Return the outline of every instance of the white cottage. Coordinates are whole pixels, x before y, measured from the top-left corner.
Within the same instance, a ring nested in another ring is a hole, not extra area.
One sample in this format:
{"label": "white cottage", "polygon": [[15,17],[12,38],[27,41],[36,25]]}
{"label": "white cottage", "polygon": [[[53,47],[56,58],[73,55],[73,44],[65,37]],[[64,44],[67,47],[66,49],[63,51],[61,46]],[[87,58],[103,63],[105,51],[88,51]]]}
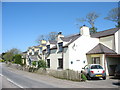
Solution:
{"label": "white cottage", "polygon": [[83,67],[87,64],[98,63],[100,64],[106,69],[107,75],[110,74],[111,71],[110,68],[114,69],[112,68],[119,63],[120,65],[120,43],[118,39],[120,39],[120,29],[116,28],[115,28],[108,30],[99,32],[95,34],[90,35],[89,28],[85,26],[84,26],[80,29],[80,33],[78,34],[73,35],[66,37],[63,36],[61,32],[59,33],[58,34],[56,41],[50,41],[47,43],[47,47],[46,52],[44,49],[44,57],[48,64],[48,66],[49,68],[54,70],[63,69],[63,70],[67,69],[71,69],[77,71],[81,71],[82,67]]}
{"label": "white cottage", "polygon": [[38,61],[43,59],[44,58],[42,54],[42,50],[46,49],[46,41],[45,40],[41,40],[41,44],[37,46],[33,46],[28,48],[26,56],[26,65],[28,66],[32,66],[32,62],[34,61]]}

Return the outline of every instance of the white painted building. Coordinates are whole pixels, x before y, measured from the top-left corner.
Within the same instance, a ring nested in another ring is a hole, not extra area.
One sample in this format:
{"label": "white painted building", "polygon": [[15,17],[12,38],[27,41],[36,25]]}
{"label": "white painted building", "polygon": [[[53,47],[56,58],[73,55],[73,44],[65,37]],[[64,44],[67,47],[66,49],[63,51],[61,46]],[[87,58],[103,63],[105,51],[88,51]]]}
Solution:
{"label": "white painted building", "polygon": [[[26,65],[28,66],[32,66],[32,63],[33,61],[38,61],[43,59],[42,51],[45,49],[46,49],[46,41],[45,40],[41,40],[41,44],[37,46],[33,46],[28,48],[26,58]],[[37,63],[38,62],[36,62],[36,63]]]}
{"label": "white painted building", "polygon": [[120,39],[120,29],[116,28],[111,29],[103,31],[90,35],[89,28],[85,26],[84,26],[80,29],[80,33],[75,35],[67,36],[69,37],[64,37],[61,32],[58,35],[56,39],[58,41],[48,41],[47,45],[47,49],[43,51],[44,58],[47,62],[48,63],[48,67],[53,70],[63,69],[63,70],[67,69],[71,69],[77,71],[81,71],[82,67],[83,67],[87,64],[98,63],[102,65],[105,68],[107,75],[111,74],[112,70],[115,65],[120,64],[120,40],[117,39]]}

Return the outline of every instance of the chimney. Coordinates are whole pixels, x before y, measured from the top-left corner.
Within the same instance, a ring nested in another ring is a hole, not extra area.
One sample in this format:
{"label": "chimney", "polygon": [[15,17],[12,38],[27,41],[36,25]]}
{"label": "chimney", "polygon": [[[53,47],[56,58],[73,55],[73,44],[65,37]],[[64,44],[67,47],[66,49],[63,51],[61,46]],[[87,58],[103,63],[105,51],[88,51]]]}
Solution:
{"label": "chimney", "polygon": [[80,29],[80,34],[84,36],[90,36],[90,34],[89,27],[88,27],[85,25],[83,25]]}
{"label": "chimney", "polygon": [[60,37],[64,37],[64,35],[62,35],[62,32],[59,32],[56,38],[57,42],[58,41]]}
{"label": "chimney", "polygon": [[62,32],[59,32],[58,35],[62,35]]}

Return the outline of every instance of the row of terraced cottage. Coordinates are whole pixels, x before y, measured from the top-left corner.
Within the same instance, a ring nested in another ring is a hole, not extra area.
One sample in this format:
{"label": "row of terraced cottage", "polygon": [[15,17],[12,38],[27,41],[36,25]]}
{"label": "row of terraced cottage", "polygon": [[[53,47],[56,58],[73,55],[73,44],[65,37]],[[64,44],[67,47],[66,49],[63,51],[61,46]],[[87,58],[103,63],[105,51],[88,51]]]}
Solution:
{"label": "row of terraced cottage", "polygon": [[90,34],[89,28],[87,26],[83,26],[79,31],[80,33],[65,37],[64,37],[60,31],[56,37],[56,41],[48,41],[42,40],[40,45],[31,47],[28,48],[27,52],[24,52],[23,54],[26,58],[26,64],[27,66],[31,66],[32,62],[35,61],[41,60],[41,59],[46,61],[47,65],[47,67],[51,70],[64,70],[69,69],[77,71],[81,71],[81,70],[85,65],[90,64],[100,64],[106,70],[106,74],[108,75],[112,75],[114,74],[114,70],[117,64],[120,64],[120,29],[118,28],[114,28],[98,32],[94,34]]}

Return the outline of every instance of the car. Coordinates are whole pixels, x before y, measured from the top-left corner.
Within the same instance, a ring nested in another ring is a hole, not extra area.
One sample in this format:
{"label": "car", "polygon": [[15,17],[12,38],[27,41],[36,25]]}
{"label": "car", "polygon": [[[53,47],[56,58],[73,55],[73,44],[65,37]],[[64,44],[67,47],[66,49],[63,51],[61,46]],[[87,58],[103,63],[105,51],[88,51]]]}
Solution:
{"label": "car", "polygon": [[120,79],[120,65],[117,65],[115,69],[114,77],[115,75],[115,77],[119,77]]}
{"label": "car", "polygon": [[106,73],[102,66],[99,64],[90,64],[86,65],[83,69],[82,67],[81,73],[83,73],[87,78],[88,79],[99,78],[103,78],[103,80],[106,80]]}

